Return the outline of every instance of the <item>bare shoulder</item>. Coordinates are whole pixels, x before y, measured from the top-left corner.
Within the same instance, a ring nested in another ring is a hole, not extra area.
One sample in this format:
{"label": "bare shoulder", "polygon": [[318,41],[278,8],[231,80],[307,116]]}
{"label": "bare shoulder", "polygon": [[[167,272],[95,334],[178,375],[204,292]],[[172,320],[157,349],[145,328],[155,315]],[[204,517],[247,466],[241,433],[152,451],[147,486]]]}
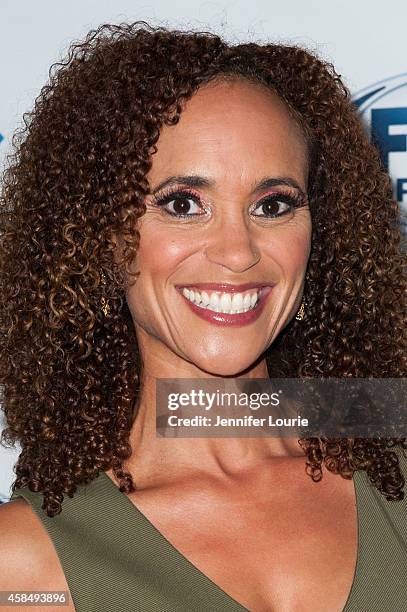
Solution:
{"label": "bare shoulder", "polygon": [[[22,498],[0,505],[0,590],[25,591],[29,590],[44,591],[69,591],[63,570],[53,544],[45,528],[27,501]],[[64,608],[64,612],[76,612],[70,595],[70,605]],[[14,605],[11,609],[15,612],[21,608]],[[27,611],[25,606],[21,610]]]}

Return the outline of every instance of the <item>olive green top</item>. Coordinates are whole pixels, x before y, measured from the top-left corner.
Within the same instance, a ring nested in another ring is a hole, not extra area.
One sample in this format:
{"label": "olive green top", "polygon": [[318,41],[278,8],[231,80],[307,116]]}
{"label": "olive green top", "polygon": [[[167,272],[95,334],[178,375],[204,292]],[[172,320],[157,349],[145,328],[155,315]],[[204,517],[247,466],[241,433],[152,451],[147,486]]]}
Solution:
{"label": "olive green top", "polygon": [[[77,612],[233,612],[248,611],[212,581],[177,550],[119,489],[104,472],[100,472],[90,484],[79,486],[73,498],[65,497],[61,514],[50,519],[41,508],[43,500],[42,493],[32,492],[25,487],[14,491],[11,500],[21,495],[29,502],[48,532],[58,554]],[[343,612],[407,612],[407,494],[403,501],[388,501],[370,484],[364,470],[354,474],[358,520],[358,548],[356,568],[351,590]],[[407,483],[407,458],[397,449],[402,469]]]}

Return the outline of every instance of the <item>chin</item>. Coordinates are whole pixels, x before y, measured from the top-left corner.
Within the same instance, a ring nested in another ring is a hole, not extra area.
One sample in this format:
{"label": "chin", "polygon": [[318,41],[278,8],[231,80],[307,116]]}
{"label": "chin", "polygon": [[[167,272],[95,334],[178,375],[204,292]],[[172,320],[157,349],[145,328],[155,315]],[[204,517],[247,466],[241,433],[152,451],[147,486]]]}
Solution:
{"label": "chin", "polygon": [[217,377],[224,377],[228,376],[233,377],[237,377],[249,371],[253,365],[254,360],[228,359],[223,355],[215,358],[213,356],[207,360],[194,361],[196,367],[207,373]]}

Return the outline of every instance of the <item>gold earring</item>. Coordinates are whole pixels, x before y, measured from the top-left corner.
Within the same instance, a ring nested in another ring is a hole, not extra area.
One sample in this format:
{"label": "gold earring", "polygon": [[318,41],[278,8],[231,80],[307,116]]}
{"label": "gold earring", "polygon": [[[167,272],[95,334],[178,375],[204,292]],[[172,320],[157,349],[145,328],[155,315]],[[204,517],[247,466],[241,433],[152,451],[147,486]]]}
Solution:
{"label": "gold earring", "polygon": [[305,301],[302,301],[301,305],[299,309],[295,318],[298,320],[303,320],[305,312]]}
{"label": "gold earring", "polygon": [[[102,296],[100,301],[101,305],[101,308],[105,316],[108,316],[110,309],[109,305],[105,297],[103,296]],[[102,282],[102,285],[106,285],[106,279],[105,275],[103,271],[102,270],[100,274]]]}
{"label": "gold earring", "polygon": [[109,305],[108,305],[107,301],[103,296],[101,299],[101,308],[105,316],[108,316],[110,309]]}

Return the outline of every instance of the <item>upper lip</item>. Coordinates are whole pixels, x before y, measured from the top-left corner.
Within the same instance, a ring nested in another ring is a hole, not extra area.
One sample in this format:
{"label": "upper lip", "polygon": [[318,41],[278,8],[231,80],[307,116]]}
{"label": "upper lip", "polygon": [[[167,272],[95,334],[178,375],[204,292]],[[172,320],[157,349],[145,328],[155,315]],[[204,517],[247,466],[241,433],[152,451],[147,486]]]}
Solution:
{"label": "upper lip", "polygon": [[267,282],[259,283],[253,282],[251,283],[246,283],[237,285],[228,283],[198,283],[180,284],[176,285],[176,289],[187,288],[194,288],[203,290],[222,291],[233,293],[237,293],[242,292],[246,290],[257,288],[268,287],[268,286],[272,287],[276,283]]}

